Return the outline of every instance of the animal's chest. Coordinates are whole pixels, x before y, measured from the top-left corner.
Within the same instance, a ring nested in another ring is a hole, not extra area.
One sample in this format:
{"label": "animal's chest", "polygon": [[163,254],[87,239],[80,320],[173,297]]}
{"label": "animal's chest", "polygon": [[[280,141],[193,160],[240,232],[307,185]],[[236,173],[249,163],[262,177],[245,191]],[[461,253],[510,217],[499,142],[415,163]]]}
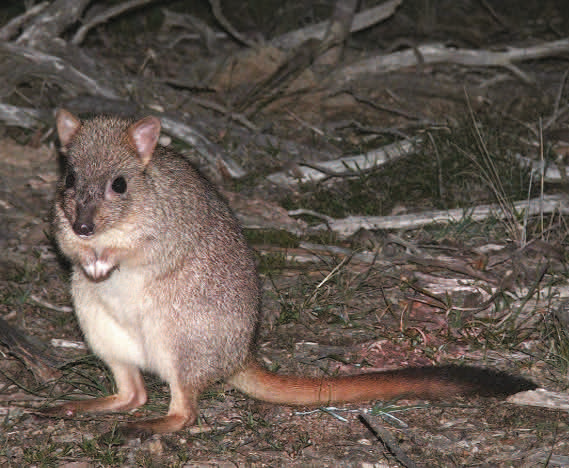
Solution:
{"label": "animal's chest", "polygon": [[134,271],[127,272],[118,270],[112,273],[108,279],[100,282],[93,282],[84,277],[80,271],[74,274],[72,290],[77,315],[82,329],[93,351],[107,361],[115,360],[132,364],[143,368],[147,367],[146,339],[144,334],[143,319],[148,313],[148,299],[145,289],[145,280],[143,275]]}

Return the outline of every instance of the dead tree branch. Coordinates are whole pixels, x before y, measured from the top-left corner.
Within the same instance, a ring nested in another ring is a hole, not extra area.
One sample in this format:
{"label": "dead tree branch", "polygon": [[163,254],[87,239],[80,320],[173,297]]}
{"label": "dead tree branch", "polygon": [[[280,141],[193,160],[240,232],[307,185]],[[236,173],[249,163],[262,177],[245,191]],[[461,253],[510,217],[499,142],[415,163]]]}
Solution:
{"label": "dead tree branch", "polygon": [[90,0],[55,0],[51,5],[42,11],[42,13],[36,17],[22,33],[17,40],[17,44],[26,46],[36,49],[45,50],[47,45],[49,44],[71,25],[77,22],[90,2]]}
{"label": "dead tree branch", "polygon": [[[0,42],[0,56],[5,55],[8,59],[0,64],[0,75],[7,77],[7,81],[13,81],[27,75],[51,79],[59,83],[63,89],[73,86],[77,94],[84,94],[97,95],[112,99],[119,99],[119,94],[115,89],[92,78],[78,69],[68,61],[58,56],[41,52],[37,49],[6,42]],[[24,66],[17,70],[15,61],[23,62]],[[0,86],[5,86],[4,82]]]}
{"label": "dead tree branch", "polygon": [[223,13],[220,2],[219,0],[209,0],[210,5],[213,13],[216,19],[232,37],[242,44],[246,45],[253,48],[257,45],[252,41],[249,40],[236,30],[227,19]]}
{"label": "dead tree branch", "polygon": [[162,12],[164,19],[161,29],[163,31],[173,27],[177,27],[193,31],[192,33],[176,34],[176,38],[169,44],[170,49],[182,41],[188,39],[196,40],[201,39],[208,52],[212,54],[215,52],[215,44],[218,38],[227,39],[229,36],[225,33],[220,31],[216,31],[204,21],[193,15],[176,12],[163,8]]}
{"label": "dead tree branch", "polygon": [[331,65],[339,62],[343,49],[343,45],[349,34],[355,11],[358,5],[358,0],[336,0],[334,11],[330,20],[329,25],[322,41],[327,51],[318,58],[317,64],[324,65]]}
{"label": "dead tree branch", "polygon": [[[434,223],[457,222],[466,217],[475,220],[482,220],[492,216],[499,218],[510,216],[500,205],[481,205],[466,209],[454,209],[393,216],[352,216],[340,219],[327,219],[326,224],[317,225],[313,230],[331,230],[343,237],[347,237],[362,229],[374,230],[383,229],[414,229],[424,225]],[[546,195],[542,198],[513,202],[513,209],[517,212],[526,212],[528,216],[535,216],[541,214],[558,212],[564,214],[569,213],[569,200],[566,195]]]}
{"label": "dead tree branch", "polygon": [[130,10],[143,6],[154,1],[155,0],[132,0],[118,4],[108,8],[103,12],[91,18],[78,29],[70,43],[77,46],[81,44],[90,30],[94,27],[98,25],[106,22],[110,19]]}
{"label": "dead tree branch", "polygon": [[518,75],[528,82],[533,81],[524,73],[515,67],[514,63],[556,56],[569,52],[569,38],[524,48],[509,47],[504,51],[477,50],[471,49],[458,49],[449,47],[443,44],[429,44],[386,55],[372,57],[358,62],[344,68],[333,74],[331,81],[335,83],[337,87],[342,87],[366,74],[381,74],[412,66],[439,63],[451,63],[474,67],[504,67],[511,71],[515,69]]}
{"label": "dead tree branch", "polygon": [[4,41],[9,40],[17,34],[22,27],[34,17],[42,12],[46,8],[48,7],[49,3],[47,0],[36,5],[29,9],[24,13],[14,18],[1,28],[0,29],[0,40]]}
{"label": "dead tree branch", "polygon": [[417,139],[412,139],[408,140],[403,140],[363,154],[340,158],[336,160],[322,162],[317,164],[303,165],[296,166],[291,170],[272,174],[267,177],[270,181],[279,185],[294,185],[311,181],[317,181],[326,177],[332,174],[335,176],[344,175],[358,175],[360,171],[378,167],[385,163],[414,153],[421,141]]}
{"label": "dead tree branch", "polygon": [[13,106],[8,104],[0,103],[0,120],[9,126],[13,126],[30,129],[36,128],[40,125],[46,122],[49,122],[51,117],[47,111],[41,111],[36,109]]}
{"label": "dead tree branch", "polygon": [[25,363],[39,381],[44,382],[56,379],[63,374],[56,368],[65,364],[62,360],[48,352],[44,346],[38,346],[31,341],[32,340],[20,330],[12,326],[0,318],[0,343],[7,347],[10,353]]}
{"label": "dead tree branch", "polygon": [[[365,10],[355,15],[350,28],[351,33],[365,29],[386,19],[392,16],[399,6],[402,4],[403,0],[389,0],[376,7]],[[329,22],[325,21],[307,27],[302,29],[290,32],[270,40],[270,44],[276,47],[287,49],[291,49],[310,39],[322,39],[324,36],[329,26]]]}
{"label": "dead tree branch", "polygon": [[188,143],[196,149],[196,150],[209,164],[218,169],[224,174],[232,178],[240,178],[247,174],[222,148],[208,140],[206,137],[196,130],[180,121],[169,116],[163,115],[161,117],[162,126],[166,132]]}

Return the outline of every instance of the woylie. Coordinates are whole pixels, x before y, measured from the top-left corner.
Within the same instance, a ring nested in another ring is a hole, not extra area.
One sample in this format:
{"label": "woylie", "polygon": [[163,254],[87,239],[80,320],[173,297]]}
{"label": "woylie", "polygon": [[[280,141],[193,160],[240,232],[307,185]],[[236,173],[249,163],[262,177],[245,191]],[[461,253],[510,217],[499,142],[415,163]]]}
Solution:
{"label": "woylie", "polygon": [[58,110],[57,129],[65,161],[65,169],[57,188],[54,219],[54,232],[61,251],[72,263],[72,297],[79,322],[89,346],[111,368],[118,392],[108,397],[68,402],[48,410],[49,414],[70,417],[78,412],[130,410],[145,404],[147,396],[141,371],[153,372],[170,385],[171,401],[167,416],[131,424],[131,429],[153,432],[171,432],[194,423],[198,415],[198,396],[213,382],[222,379],[254,398],[279,404],[308,405],[409,397],[445,399],[454,395],[475,392],[487,395],[506,395],[536,387],[525,379],[490,370],[455,366],[411,368],[341,377],[319,378],[279,375],[263,369],[254,359],[255,339],[260,307],[260,290],[254,259],[234,215],[212,185],[185,159],[173,151],[157,145],[162,123],[156,117],[147,117],[135,122],[113,117],[98,117],[83,122],[66,110]]}

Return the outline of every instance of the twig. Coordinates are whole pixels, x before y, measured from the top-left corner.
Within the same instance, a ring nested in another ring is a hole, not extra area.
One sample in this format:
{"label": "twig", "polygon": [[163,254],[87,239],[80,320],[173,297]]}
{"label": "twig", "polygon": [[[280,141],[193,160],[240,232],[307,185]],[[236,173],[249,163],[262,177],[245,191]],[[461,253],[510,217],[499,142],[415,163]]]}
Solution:
{"label": "twig", "polygon": [[237,178],[245,176],[247,172],[220,147],[210,141],[203,135],[195,129],[171,116],[167,115],[161,115],[160,117],[163,127],[166,132],[191,144],[201,156],[205,158],[213,167],[217,167],[233,178]]}
{"label": "twig", "polygon": [[309,168],[323,173],[326,176],[316,181],[320,184],[333,178],[343,178],[358,177],[365,174],[372,173],[377,170],[379,166],[375,166],[365,169],[354,170],[338,172],[331,170],[316,164],[307,163],[303,162],[304,163],[299,163],[299,166]]}
{"label": "twig", "polygon": [[33,295],[30,295],[30,299],[37,304],[45,308],[59,312],[69,313],[73,311],[72,307],[66,306],[57,306],[43,299],[36,295],[31,294]]}
{"label": "twig", "polygon": [[288,215],[291,216],[307,215],[315,217],[326,220],[332,220],[333,218],[329,216],[323,214],[309,209],[295,209],[297,210],[292,210],[288,211]]}
{"label": "twig", "polygon": [[50,4],[47,0],[36,5],[29,9],[24,13],[14,18],[1,28],[0,29],[0,40],[6,41],[9,40],[18,33],[18,32],[25,23],[29,21],[30,18],[39,14]]}
{"label": "twig", "polygon": [[80,18],[83,12],[90,2],[90,0],[54,0],[38,15],[34,19],[19,36],[16,42],[19,45],[24,45],[31,48],[44,50],[48,49],[50,44],[56,39],[71,25],[76,23]]}
{"label": "twig", "polygon": [[162,30],[172,26],[176,26],[194,31],[198,33],[180,34],[176,34],[175,39],[168,44],[167,48],[173,48],[183,40],[188,39],[192,40],[201,39],[204,43],[207,51],[213,54],[216,40],[219,38],[227,39],[229,37],[226,33],[213,30],[206,22],[193,15],[176,12],[172,12],[163,7],[162,12],[164,16],[164,20],[162,26]]}
{"label": "twig", "polygon": [[130,0],[123,3],[118,4],[108,8],[106,10],[90,19],[79,28],[73,37],[71,41],[72,44],[77,46],[81,44],[90,30],[94,27],[107,21],[112,18],[132,9],[137,8],[152,2],[153,0]]}
{"label": "twig", "polygon": [[417,120],[425,120],[425,117],[417,114],[413,114],[402,109],[398,109],[393,107],[382,104],[360,96],[350,90],[346,90],[346,92],[352,96],[357,101],[370,106],[376,109],[387,112],[404,117],[408,119]]}
{"label": "twig", "polygon": [[318,56],[325,51],[321,42],[314,40],[308,40],[291,53],[277,69],[255,85],[245,96],[235,102],[234,107],[241,112],[245,112],[249,115],[253,115],[271,102],[277,99],[290,84],[308,68],[312,65],[314,61]]}
{"label": "twig", "polygon": [[569,73],[569,67],[564,73],[560,82],[559,88],[555,102],[553,111],[551,116],[543,126],[543,130],[546,130],[559,118],[560,112],[559,113],[560,104]]}
{"label": "twig", "polygon": [[453,258],[429,258],[410,255],[405,255],[403,258],[405,262],[412,263],[429,267],[441,268],[475,278],[486,282],[490,284],[496,284],[500,281],[493,275],[476,269],[464,261]]}
{"label": "twig", "polygon": [[511,27],[506,19],[497,13],[487,1],[488,0],[479,0],[482,5],[490,14],[493,19],[503,27],[506,29],[511,29]]}
{"label": "twig", "polygon": [[0,319],[0,342],[4,344],[9,350],[11,354],[22,360],[32,372],[36,378],[43,382],[49,381],[57,378],[61,376],[61,372],[55,368],[64,364],[59,358],[50,354],[46,349],[42,349],[31,342],[30,338],[25,335],[22,331],[12,326],[2,319]]}
{"label": "twig", "polygon": [[359,414],[358,419],[396,459],[400,463],[407,468],[417,468],[417,466],[403,451],[388,431],[376,425],[372,425],[368,419],[363,414]]}
{"label": "twig", "polygon": [[552,183],[558,183],[566,180],[569,176],[569,167],[565,166],[560,169],[557,165],[551,164],[551,162],[543,159],[538,161],[517,153],[512,156],[519,162],[521,166],[529,168],[532,174],[545,182]]}
{"label": "twig", "polygon": [[333,129],[352,127],[358,130],[362,133],[375,134],[384,134],[393,135],[403,139],[409,139],[411,138],[410,134],[405,133],[404,130],[411,129],[417,129],[425,130],[428,128],[448,128],[448,123],[444,122],[438,122],[427,119],[425,120],[419,120],[410,122],[406,124],[393,127],[376,127],[364,125],[356,121],[352,121],[342,124],[333,125],[329,126]]}
{"label": "twig", "polygon": [[295,113],[287,109],[286,111],[291,117],[302,125],[302,126],[307,128],[311,130],[316,134],[320,136],[325,136],[325,134],[321,129],[314,126],[309,123],[305,120],[301,118]]}
{"label": "twig", "polygon": [[258,132],[259,128],[242,114],[231,111],[224,106],[215,102],[197,97],[193,96],[189,99],[202,107],[211,109],[216,111],[232,119],[241,124],[245,127],[254,132]]}
{"label": "twig", "polygon": [[221,7],[220,0],[209,0],[210,5],[215,18],[225,29],[231,36],[239,42],[243,44],[253,48],[257,46],[254,42],[249,40],[246,38],[232,26],[223,13]]}
{"label": "twig", "polygon": [[0,121],[9,126],[16,126],[31,129],[36,128],[44,123],[49,121],[51,117],[47,112],[31,108],[13,106],[8,104],[0,103]]}
{"label": "twig", "polygon": [[328,65],[337,64],[341,57],[343,49],[343,45],[349,35],[351,26],[354,16],[355,11],[358,5],[358,0],[336,0],[333,13],[331,17],[325,34],[322,40],[326,52],[319,57],[316,62],[319,65]]}

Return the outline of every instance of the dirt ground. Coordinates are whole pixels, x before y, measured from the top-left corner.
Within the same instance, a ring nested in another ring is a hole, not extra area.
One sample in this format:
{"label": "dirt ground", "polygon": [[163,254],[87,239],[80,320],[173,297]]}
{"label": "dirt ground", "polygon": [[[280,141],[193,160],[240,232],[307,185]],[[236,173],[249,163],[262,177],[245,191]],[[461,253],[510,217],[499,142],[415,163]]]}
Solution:
{"label": "dirt ground", "polygon": [[[35,133],[0,124],[0,316],[65,362],[56,378],[45,381],[5,347],[0,348],[0,466],[325,466],[336,467],[569,466],[569,435],[567,411],[517,405],[499,399],[475,397],[432,402],[409,400],[363,403],[323,409],[276,406],[255,401],[219,382],[200,399],[200,425],[169,435],[156,435],[144,440],[123,438],[118,427],[121,422],[163,414],[169,405],[166,385],[148,374],[149,403],[135,413],[48,419],[35,411],[60,399],[107,395],[113,390],[112,376],[84,346],[68,293],[69,267],[57,252],[49,228],[55,183],[60,173],[56,139],[43,128]],[[318,375],[447,363],[478,365],[521,375],[552,391],[567,391],[569,343],[560,295],[567,283],[567,219],[554,215],[528,222],[529,247],[523,249],[502,221],[464,222],[403,231],[360,232],[348,239],[309,235],[283,239],[283,234],[247,232],[258,257],[264,308],[258,350],[261,361],[274,371]],[[224,134],[209,135],[226,148],[239,147],[238,160],[251,172],[245,181],[216,180],[224,191],[277,204],[289,209],[304,206],[334,216],[411,213],[494,201],[491,191],[472,174],[459,155],[478,146],[469,136],[474,125],[462,93],[466,88],[479,90],[470,104],[496,160],[517,152],[539,158],[535,135],[526,130],[568,103],[566,56],[518,65],[536,80],[530,85],[504,70],[443,64],[395,72],[351,90],[373,104],[400,105],[434,122],[453,122],[442,131],[408,126],[408,117],[365,104],[347,95],[294,94],[260,111],[253,119],[267,132],[319,150],[348,154],[390,142],[383,134],[371,141],[369,129],[403,128],[407,134],[432,135],[437,151],[426,145],[419,159],[396,162],[366,177],[284,189],[267,182],[266,175],[287,166],[286,156],[250,141],[242,142],[232,123]],[[439,6],[435,30],[418,21],[411,37],[414,45],[437,40],[483,48],[568,36],[567,8],[563,1],[527,2],[521,12],[517,1],[504,3],[498,12],[509,27],[484,30],[483,13],[466,22]],[[86,48],[121,66],[137,68],[153,48],[162,54],[147,65],[148,79],[163,78],[183,65],[189,55],[208,55],[193,43],[168,50],[164,36],[141,33],[122,47],[119,24],[87,42]],[[409,15],[354,38],[344,60],[349,61],[381,40],[391,43]],[[567,183],[528,186],[529,174],[514,166],[502,179],[510,197],[529,192],[565,193]],[[567,142],[560,136],[569,131],[568,112],[560,114],[550,132],[547,149]],[[445,161],[444,190],[424,188],[437,157]],[[371,256],[373,260],[323,253],[302,242],[340,247]],[[438,293],[450,284],[468,285],[466,292]],[[175,87],[161,105],[179,105]],[[261,19],[245,15],[240,19],[253,30]],[[442,254],[453,260],[445,266],[432,260]],[[507,3],[516,4],[516,12],[507,14]],[[422,184],[411,179],[418,172]],[[461,272],[447,266],[461,264]],[[430,2],[415,2],[426,9]]]}

